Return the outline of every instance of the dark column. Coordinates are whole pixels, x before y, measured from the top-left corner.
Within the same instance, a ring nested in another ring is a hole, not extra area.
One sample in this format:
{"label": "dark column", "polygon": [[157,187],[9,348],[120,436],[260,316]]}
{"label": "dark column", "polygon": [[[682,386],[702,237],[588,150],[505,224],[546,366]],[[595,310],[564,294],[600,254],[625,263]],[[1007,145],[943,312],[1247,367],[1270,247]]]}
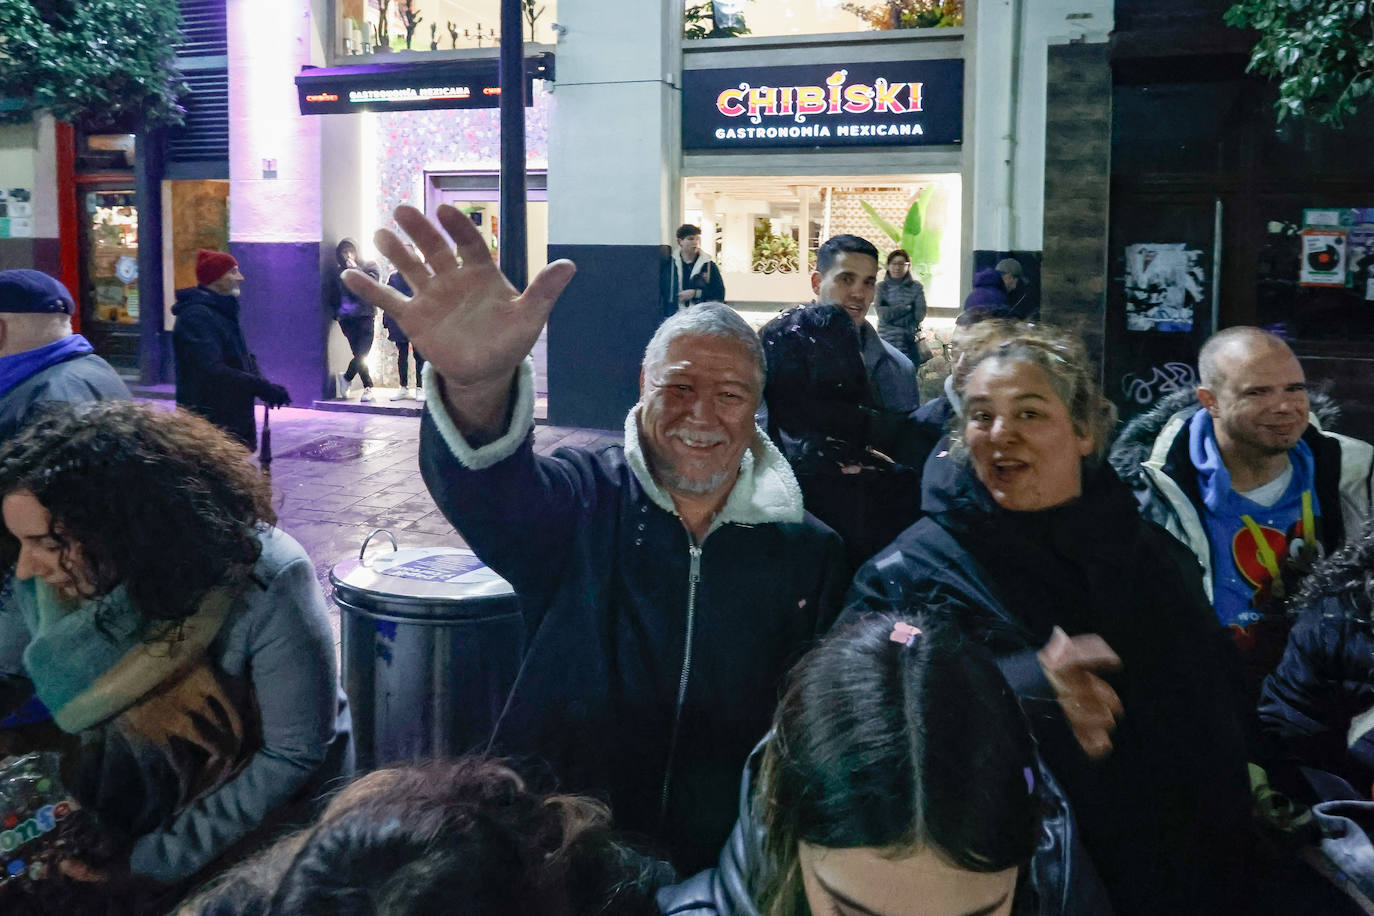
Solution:
{"label": "dark column", "polygon": [[1101,365],[1106,304],[1107,247],[1110,176],[1112,77],[1107,44],[1073,44],[1049,46],[1045,151],[1044,235],[1041,312],[1043,320],[1080,329],[1094,356]]}
{"label": "dark column", "polygon": [[140,131],[136,136],[135,182],[138,210],[138,241],[139,343],[138,354],[140,382],[146,385],[161,382],[164,309],[162,246],[162,209],[161,186],[164,162],[164,129]]}
{"label": "dark column", "polygon": [[525,92],[523,26],[520,0],[501,0],[500,84],[500,112],[501,132],[499,256],[502,270],[513,285],[522,291],[528,283],[526,196]]}

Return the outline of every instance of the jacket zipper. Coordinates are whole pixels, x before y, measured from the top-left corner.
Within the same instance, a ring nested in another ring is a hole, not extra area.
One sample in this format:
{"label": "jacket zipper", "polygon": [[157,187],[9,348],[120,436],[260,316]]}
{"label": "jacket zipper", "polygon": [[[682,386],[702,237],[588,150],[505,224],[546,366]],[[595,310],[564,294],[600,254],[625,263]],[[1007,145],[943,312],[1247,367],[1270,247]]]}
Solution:
{"label": "jacket zipper", "polygon": [[682,711],[690,675],[693,643],[695,608],[700,572],[702,548],[693,543],[689,548],[690,565],[684,651],[674,717],[662,786],[659,825],[660,834],[666,825],[670,785],[680,728]]}

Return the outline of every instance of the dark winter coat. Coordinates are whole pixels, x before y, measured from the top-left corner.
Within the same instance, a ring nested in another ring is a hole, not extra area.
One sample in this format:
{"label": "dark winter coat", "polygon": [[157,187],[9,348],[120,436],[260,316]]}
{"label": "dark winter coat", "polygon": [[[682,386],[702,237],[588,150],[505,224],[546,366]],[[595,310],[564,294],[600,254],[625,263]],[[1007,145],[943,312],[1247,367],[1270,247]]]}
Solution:
{"label": "dark winter coat", "polygon": [[899,461],[919,466],[932,443],[912,440],[914,424],[907,417],[918,405],[913,365],[881,339],[872,342],[884,349],[872,373],[866,368],[859,330],[844,311],[835,305],[810,305],[791,308],[766,324],[759,332],[768,362],[764,397],[768,408],[768,432],[799,473],[838,473],[838,464],[872,461],[866,450],[872,446]]}
{"label": "dark winter coat", "polygon": [[336,260],[339,267],[335,276],[333,303],[334,317],[340,321],[373,322],[375,318],[377,309],[369,303],[355,296],[343,283],[343,272],[348,269],[345,254],[346,250],[351,249],[355,256],[355,268],[363,272],[376,281],[381,282],[380,267],[374,262],[365,262],[357,259],[357,245],[352,239],[343,238],[336,247]]}
{"label": "dark winter coat", "polygon": [[224,296],[198,286],[177,291],[177,300],[171,312],[177,317],[172,334],[176,361],[176,400],[179,405],[200,414],[253,450],[258,443],[254,407],[255,398],[270,394],[272,385],[258,373],[255,356],[249,352],[239,321],[240,304],[237,297]]}
{"label": "dark winter coat", "polygon": [[31,376],[0,397],[0,443],[8,442],[34,415],[36,408],[51,402],[74,403],[130,399],[131,395],[124,382],[107,362],[96,354],[87,352],[47,367]]}
{"label": "dark winter coat", "polygon": [[[1106,468],[1085,474],[1082,498],[1040,513],[1001,510],[962,459],[938,453],[925,465],[922,508],[926,515],[857,573],[845,614],[915,608],[949,617],[990,648],[1025,707],[1047,765],[1063,785],[1082,830],[1083,841],[1119,914],[1227,913],[1239,888],[1250,802],[1246,766],[1246,737],[1235,653],[1201,591],[1197,568],[1188,552],[1164,531],[1140,518],[1125,486]],[[1113,736],[1114,750],[1102,761],[1089,761],[1073,736],[1034,653],[1049,641],[1054,625],[1073,636],[1096,633],[1123,659],[1121,671],[1104,675],[1119,695],[1125,710]]]}
{"label": "dark winter coat", "polygon": [[1340,778],[1354,790],[1354,797],[1369,798],[1374,784],[1374,634],[1371,630],[1371,608],[1368,598],[1356,590],[1327,596],[1304,610],[1289,636],[1287,647],[1278,668],[1264,681],[1259,709],[1260,725],[1276,756],[1269,772],[1273,784],[1309,802],[1350,794],[1323,792],[1320,775],[1310,783],[1297,775],[1302,767]]}
{"label": "dark winter coat", "polygon": [[992,317],[1011,317],[1007,293],[1001,274],[991,267],[975,273],[972,290],[964,302],[963,312],[968,313],[980,312]]}
{"label": "dark winter coat", "polygon": [[737,780],[751,750],[767,731],[786,670],[834,620],[845,585],[839,537],[802,511],[800,492],[784,459],[764,437],[757,435],[726,505],[698,547],[649,473],[640,447],[635,411],[627,417],[625,445],[593,451],[562,447],[551,457],[535,456],[532,445],[533,380],[526,362],[511,429],[503,438],[474,452],[445,415],[435,416],[432,399],[422,424],[420,464],[430,495],[481,558],[511,583],[521,598],[528,639],[527,654],[493,739],[496,753],[540,756],[551,764],[563,788],[608,796],[619,826],[664,842],[678,871],[688,874],[713,862],[735,822]]}
{"label": "dark winter coat", "polygon": [[923,285],[908,272],[899,282],[888,276],[877,284],[874,305],[879,319],[878,332],[881,338],[900,352],[915,364],[918,360],[916,338],[927,311]]}
{"label": "dark winter coat", "polygon": [[[1013,904],[1012,916],[1111,916],[1111,907],[1079,841],[1076,823],[1061,788],[1041,763],[1037,783],[1045,811],[1036,852],[1029,866],[1022,871]],[[763,851],[765,832],[753,813],[753,786],[764,751],[762,743],[752,756],[739,784],[739,818],[715,866],[684,881],[658,890],[657,900],[663,916],[761,916],[752,892],[768,879]]]}
{"label": "dark winter coat", "polygon": [[[1212,556],[1203,515],[1204,504],[1197,472],[1190,455],[1188,422],[1201,407],[1192,389],[1171,394],[1146,413],[1133,418],[1122,431],[1111,449],[1110,462],[1120,476],[1130,484],[1145,517],[1161,525],[1192,550],[1204,573],[1204,586],[1210,602],[1213,588]],[[1339,415],[1339,407],[1324,395],[1312,391],[1309,425],[1303,436],[1315,458],[1315,494],[1323,513],[1321,533],[1328,554],[1346,541],[1347,532],[1359,532],[1374,504],[1374,445],[1322,429]]]}

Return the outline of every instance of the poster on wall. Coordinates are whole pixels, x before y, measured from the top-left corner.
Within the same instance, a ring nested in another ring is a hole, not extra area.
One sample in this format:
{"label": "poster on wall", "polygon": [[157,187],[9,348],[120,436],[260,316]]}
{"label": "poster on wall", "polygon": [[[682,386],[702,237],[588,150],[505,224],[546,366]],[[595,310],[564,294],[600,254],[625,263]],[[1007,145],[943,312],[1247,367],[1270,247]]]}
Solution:
{"label": "poster on wall", "polygon": [[1334,229],[1304,229],[1301,236],[1300,285],[1314,287],[1346,287],[1346,231]]}
{"label": "poster on wall", "polygon": [[1200,262],[1202,251],[1180,243],[1138,243],[1125,246],[1126,327],[1128,331],[1147,331],[1185,333],[1193,329],[1197,305],[1204,300],[1205,274]]}

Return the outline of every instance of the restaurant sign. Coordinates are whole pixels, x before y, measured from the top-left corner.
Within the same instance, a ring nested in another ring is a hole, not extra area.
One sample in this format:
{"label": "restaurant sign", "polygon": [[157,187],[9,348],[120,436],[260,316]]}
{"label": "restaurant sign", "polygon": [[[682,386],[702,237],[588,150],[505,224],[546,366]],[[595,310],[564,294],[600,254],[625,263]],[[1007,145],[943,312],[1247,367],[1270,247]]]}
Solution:
{"label": "restaurant sign", "polygon": [[683,145],[686,150],[766,148],[950,145],[962,142],[963,60],[957,59],[693,70],[683,72]]}
{"label": "restaurant sign", "polygon": [[[301,114],[313,114],[458,108],[499,108],[501,92],[498,63],[493,57],[469,60],[392,64],[378,64],[329,68],[307,67],[295,78]],[[525,107],[532,105],[533,79],[553,79],[553,59],[550,53],[525,58]]]}

